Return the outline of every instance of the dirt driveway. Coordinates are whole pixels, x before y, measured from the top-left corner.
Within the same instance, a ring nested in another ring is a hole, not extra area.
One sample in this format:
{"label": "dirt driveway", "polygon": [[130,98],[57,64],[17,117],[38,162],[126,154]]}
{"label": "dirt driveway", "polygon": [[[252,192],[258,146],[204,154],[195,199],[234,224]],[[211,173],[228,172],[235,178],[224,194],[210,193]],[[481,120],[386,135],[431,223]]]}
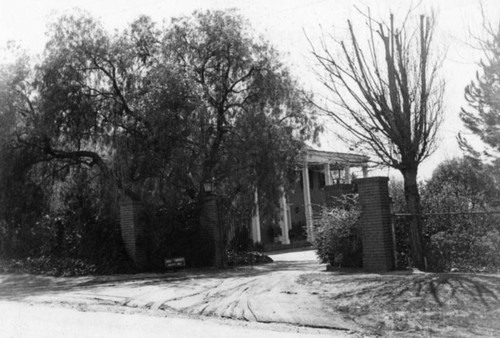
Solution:
{"label": "dirt driveway", "polygon": [[96,305],[109,305],[170,311],[195,316],[210,316],[268,323],[284,323],[309,327],[356,331],[360,329],[351,319],[344,320],[342,316],[334,316],[324,309],[314,286],[309,287],[296,282],[303,274],[320,273],[325,270],[324,266],[318,264],[313,251],[273,255],[274,263],[250,267],[244,267],[222,271],[186,271],[174,273],[68,278],[61,278],[25,275],[9,275],[0,277],[0,299],[40,303],[72,304],[80,307]]}
{"label": "dirt driveway", "polygon": [[303,252],[272,255],[274,263],[258,266],[219,271],[184,271],[175,273],[68,278],[61,278],[24,275],[0,275],[0,299],[25,302],[63,305],[83,310],[91,310],[96,307],[106,307],[106,311],[122,311],[126,309],[142,309],[159,313],[175,313],[190,316],[207,316],[265,323],[283,323],[303,327],[320,328],[355,336],[481,336],[500,336],[500,275],[436,274],[401,272],[382,274],[369,274],[353,271],[326,272],[324,265],[318,264],[312,250]]}

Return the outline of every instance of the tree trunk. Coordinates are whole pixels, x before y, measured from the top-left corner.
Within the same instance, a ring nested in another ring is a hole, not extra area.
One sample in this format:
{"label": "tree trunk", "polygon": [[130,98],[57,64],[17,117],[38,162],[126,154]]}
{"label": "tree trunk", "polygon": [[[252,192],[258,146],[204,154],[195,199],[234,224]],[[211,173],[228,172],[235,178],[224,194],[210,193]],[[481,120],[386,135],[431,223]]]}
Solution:
{"label": "tree trunk", "polygon": [[423,219],[422,221],[420,199],[417,182],[417,168],[409,168],[411,169],[401,170],[404,178],[404,188],[406,205],[408,211],[411,215],[409,219],[409,234],[410,246],[414,265],[421,270],[426,270],[427,266],[425,256],[425,250],[422,232],[422,227]]}

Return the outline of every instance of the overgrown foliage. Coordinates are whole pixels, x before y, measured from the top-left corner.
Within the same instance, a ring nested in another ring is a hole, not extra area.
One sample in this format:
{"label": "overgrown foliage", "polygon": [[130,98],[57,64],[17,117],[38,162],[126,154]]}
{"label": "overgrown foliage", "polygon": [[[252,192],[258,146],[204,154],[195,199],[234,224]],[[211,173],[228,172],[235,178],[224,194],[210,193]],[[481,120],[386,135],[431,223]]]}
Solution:
{"label": "overgrown foliage", "polygon": [[360,209],[356,195],[344,195],[338,202],[338,206],[331,209],[323,208],[321,216],[315,225],[315,237],[314,246],[321,263],[328,263],[332,266],[349,267],[362,267],[362,251],[361,230],[359,226]]}
{"label": "overgrown foliage", "polygon": [[270,257],[261,252],[255,251],[237,252],[231,251],[228,253],[227,262],[229,266],[239,266],[259,264],[271,263],[274,261]]}
{"label": "overgrown foliage", "polygon": [[[61,276],[66,277],[73,276],[92,275],[98,273],[108,273],[111,271],[99,271],[96,265],[92,264],[80,259],[68,258],[60,258],[48,256],[32,257],[20,259],[0,260],[0,272],[5,273],[19,273],[42,274],[54,276]],[[114,270],[110,272],[117,272]]]}
{"label": "overgrown foliage", "polygon": [[118,222],[119,198],[133,198],[144,202],[148,215],[144,220],[149,228],[147,237],[151,257],[178,255],[195,258],[204,254],[194,252],[201,246],[194,242],[199,220],[203,181],[216,179],[218,194],[225,197],[223,203],[237,209],[252,205],[255,188],[259,190],[262,212],[273,221],[282,187],[287,188],[304,141],[315,138],[320,129],[312,117],[309,99],[279,60],[280,56],[267,42],[253,36],[248,22],[234,11],[205,11],[174,19],[162,27],[143,15],[122,31],[108,33],[98,20],[81,11],[59,17],[50,27],[46,48],[38,64],[32,65],[30,59],[21,53],[13,64],[0,66],[0,156],[4,159],[0,165],[0,210],[1,252],[3,256],[21,257],[46,255],[87,259],[92,263],[122,261],[122,249]]}
{"label": "overgrown foliage", "polygon": [[[424,225],[424,233],[428,250],[429,267],[436,271],[449,271],[453,269],[461,271],[498,271],[500,267],[500,258],[498,254],[500,247],[500,215],[487,212],[497,208],[500,191],[484,166],[475,160],[464,158],[444,162],[435,170],[431,179],[423,184],[421,188],[422,194],[423,210],[426,215]],[[409,259],[408,244],[405,238],[408,224],[406,218],[397,218],[395,224],[400,266],[405,266],[412,263]],[[404,211],[396,207],[402,204],[398,200],[397,186],[393,186],[392,193],[397,212]]]}

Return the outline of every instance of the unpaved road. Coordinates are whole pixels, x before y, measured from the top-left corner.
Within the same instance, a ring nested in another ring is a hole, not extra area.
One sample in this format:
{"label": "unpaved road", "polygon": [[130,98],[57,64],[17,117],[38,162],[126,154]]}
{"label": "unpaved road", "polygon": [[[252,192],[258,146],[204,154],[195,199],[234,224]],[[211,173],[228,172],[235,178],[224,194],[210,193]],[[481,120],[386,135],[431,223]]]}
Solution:
{"label": "unpaved road", "polygon": [[[325,310],[313,284],[309,287],[297,284],[298,277],[307,273],[320,273],[326,269],[316,261],[313,251],[276,255],[274,263],[252,267],[246,267],[225,271],[182,272],[169,274],[98,277],[60,278],[23,275],[9,276],[0,280],[1,286],[0,297],[12,300],[19,300],[35,303],[60,303],[86,305],[112,305],[168,311],[197,316],[201,315],[267,323],[285,323],[310,327],[346,330],[356,330],[360,328],[351,320],[346,320]],[[303,260],[293,262],[294,256]]]}
{"label": "unpaved road", "polygon": [[222,271],[186,271],[174,273],[70,278],[61,278],[26,275],[0,275],[0,299],[33,304],[46,304],[63,306],[84,311],[103,311],[126,312],[135,309],[149,311],[148,314],[181,315],[189,318],[211,317],[249,322],[291,325],[299,330],[303,334],[325,334],[339,336],[350,335],[361,330],[351,319],[344,320],[342,316],[333,314],[323,307],[314,286],[309,287],[296,283],[303,274],[320,273],[325,270],[323,265],[318,264],[313,251],[304,252],[283,254],[272,256],[276,261],[270,264]]}
{"label": "unpaved road", "polygon": [[438,274],[403,271],[380,274],[368,274],[361,271],[346,271],[326,272],[323,265],[318,264],[312,251],[274,255],[275,263],[220,271],[184,271],[175,273],[68,278],[61,278],[26,275],[0,275],[0,301],[11,301],[25,304],[46,305],[82,311],[144,315],[207,321],[227,321],[231,326],[248,325],[261,325],[291,336],[299,330],[299,334],[324,334],[332,336],[449,337],[500,337],[500,275],[454,273],[450,274]]}
{"label": "unpaved road", "polygon": [[171,316],[158,316],[141,313],[117,313],[101,310],[89,312],[68,308],[37,304],[33,305],[19,302],[8,302],[0,301],[1,322],[0,327],[0,338],[22,338],[26,337],[47,338],[111,338],[130,338],[145,337],[150,338],[163,337],[216,338],[252,338],[256,337],[277,338],[297,337],[304,338],[316,338],[327,335],[346,337],[342,332],[314,332],[314,330],[297,329],[293,327],[274,324],[244,323],[236,321],[200,318],[186,318]]}

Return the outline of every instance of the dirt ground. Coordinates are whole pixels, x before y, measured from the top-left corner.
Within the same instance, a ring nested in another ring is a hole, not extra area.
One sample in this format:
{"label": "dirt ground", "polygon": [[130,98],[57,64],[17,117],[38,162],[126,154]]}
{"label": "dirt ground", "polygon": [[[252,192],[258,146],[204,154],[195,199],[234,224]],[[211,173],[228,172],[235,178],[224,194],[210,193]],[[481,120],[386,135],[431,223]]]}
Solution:
{"label": "dirt ground", "polygon": [[350,318],[371,335],[393,337],[500,337],[500,275],[450,274],[393,273],[379,275],[338,271],[339,272],[302,275],[298,282],[307,286],[317,285],[321,300],[329,311],[341,313]]}
{"label": "dirt ground", "polygon": [[326,271],[325,266],[317,263],[313,250],[273,255],[274,263],[258,266],[219,271],[211,270],[155,274],[61,278],[26,275],[0,275],[0,300],[54,305],[89,311],[96,309],[114,312],[140,311],[157,316],[176,314],[199,318],[213,318],[293,326],[297,328],[314,329],[331,336],[351,336],[355,337],[376,336],[419,337],[423,336],[442,337],[500,337],[500,276],[480,274],[432,274],[409,271],[377,274],[354,271]]}

